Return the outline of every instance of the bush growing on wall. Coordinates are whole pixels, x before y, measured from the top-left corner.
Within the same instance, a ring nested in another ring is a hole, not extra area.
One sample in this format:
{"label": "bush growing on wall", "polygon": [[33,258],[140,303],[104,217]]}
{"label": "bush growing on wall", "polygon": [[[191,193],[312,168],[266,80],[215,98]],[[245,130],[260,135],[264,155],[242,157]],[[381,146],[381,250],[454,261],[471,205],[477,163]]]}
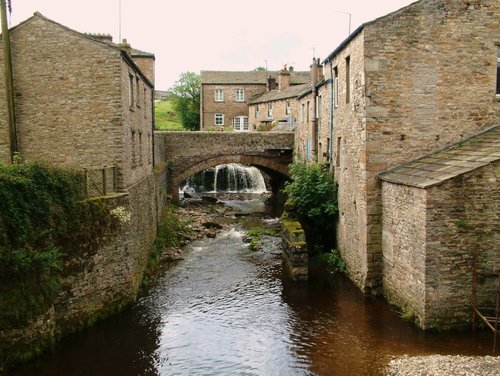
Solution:
{"label": "bush growing on wall", "polygon": [[73,172],[52,167],[39,163],[22,163],[10,165],[0,165],[0,282],[0,329],[18,327],[46,311],[52,304],[58,292],[60,276],[65,262],[75,256],[77,252],[91,252],[102,238],[104,234],[117,226],[118,222],[109,212],[109,208],[97,200],[85,200],[83,180],[82,176]]}
{"label": "bush growing on wall", "polygon": [[287,184],[284,189],[288,196],[288,201],[293,207],[305,231],[307,243],[313,255],[323,253],[330,250],[334,246],[335,238],[335,217],[338,213],[337,194],[336,186],[326,164],[314,163],[308,165],[304,163],[298,162],[290,165],[290,170],[292,181]]}

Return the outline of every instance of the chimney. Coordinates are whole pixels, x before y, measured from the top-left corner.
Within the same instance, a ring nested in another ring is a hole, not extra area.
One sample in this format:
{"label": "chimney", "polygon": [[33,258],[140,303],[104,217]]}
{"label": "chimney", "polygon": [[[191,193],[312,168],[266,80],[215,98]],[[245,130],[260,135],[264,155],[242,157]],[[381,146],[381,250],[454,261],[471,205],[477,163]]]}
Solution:
{"label": "chimney", "polygon": [[269,76],[267,80],[267,84],[266,87],[267,91],[275,90],[277,86],[276,81],[276,79],[271,76]]}
{"label": "chimney", "polygon": [[126,52],[127,52],[128,55],[131,56],[131,52],[132,50],[131,46],[127,41],[127,39],[123,39],[122,42],[117,45],[120,49]]}
{"label": "chimney", "polygon": [[320,59],[313,58],[313,62],[310,67],[310,69],[311,85],[315,85],[320,81],[324,79],[323,73],[322,70],[323,67],[320,63]]}
{"label": "chimney", "polygon": [[278,76],[278,90],[280,90],[280,91],[287,88],[290,84],[290,74],[288,70],[287,69],[286,64],[283,69],[280,72]]}

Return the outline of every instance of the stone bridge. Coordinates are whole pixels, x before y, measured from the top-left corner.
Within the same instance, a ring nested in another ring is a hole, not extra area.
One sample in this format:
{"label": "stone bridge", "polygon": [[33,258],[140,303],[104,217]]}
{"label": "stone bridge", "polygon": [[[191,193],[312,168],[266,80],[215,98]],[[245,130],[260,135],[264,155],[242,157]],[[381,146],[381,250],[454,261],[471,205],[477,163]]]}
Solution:
{"label": "stone bridge", "polygon": [[198,172],[221,164],[236,163],[257,167],[270,176],[272,192],[276,193],[288,177],[288,165],[292,162],[294,133],[254,132],[245,133],[235,132],[155,132],[155,147],[160,153],[159,158],[166,161],[168,174],[167,183],[167,191],[174,201],[179,201],[179,185],[189,177]]}

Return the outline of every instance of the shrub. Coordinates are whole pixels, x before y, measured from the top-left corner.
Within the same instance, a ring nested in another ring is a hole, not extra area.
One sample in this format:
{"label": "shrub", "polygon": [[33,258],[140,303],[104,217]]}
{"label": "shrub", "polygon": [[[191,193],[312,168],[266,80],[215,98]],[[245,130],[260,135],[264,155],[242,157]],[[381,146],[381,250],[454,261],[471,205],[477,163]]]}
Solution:
{"label": "shrub", "polygon": [[295,163],[290,166],[292,181],[286,184],[284,189],[288,196],[288,203],[292,206],[305,230],[307,242],[312,254],[319,254],[331,249],[333,247],[335,239],[335,217],[338,213],[337,194],[336,186],[326,164],[315,163],[307,165],[304,163]]}

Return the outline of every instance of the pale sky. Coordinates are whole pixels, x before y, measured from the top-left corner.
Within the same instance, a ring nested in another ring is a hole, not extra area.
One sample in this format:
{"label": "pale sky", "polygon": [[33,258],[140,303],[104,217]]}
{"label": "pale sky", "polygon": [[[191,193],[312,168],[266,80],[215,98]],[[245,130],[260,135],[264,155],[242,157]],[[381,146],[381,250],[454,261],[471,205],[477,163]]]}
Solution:
{"label": "pale sky", "polygon": [[[235,0],[121,0],[121,35],[136,49],[154,53],[156,58],[156,89],[163,90],[170,88],[182,72],[191,71],[198,73],[202,70],[252,70],[257,67],[267,65],[268,70],[279,70],[285,64],[294,66],[295,70],[308,70],[313,56],[323,59],[331,52],[349,35],[349,14],[351,14],[351,32],[363,23],[397,10],[415,1],[413,0],[318,0],[310,1],[276,0],[253,0],[244,2]],[[79,32],[102,33],[111,34],[115,43],[119,40],[120,23],[119,0],[12,0],[12,10],[11,27],[31,16],[36,11],[53,20]]]}

